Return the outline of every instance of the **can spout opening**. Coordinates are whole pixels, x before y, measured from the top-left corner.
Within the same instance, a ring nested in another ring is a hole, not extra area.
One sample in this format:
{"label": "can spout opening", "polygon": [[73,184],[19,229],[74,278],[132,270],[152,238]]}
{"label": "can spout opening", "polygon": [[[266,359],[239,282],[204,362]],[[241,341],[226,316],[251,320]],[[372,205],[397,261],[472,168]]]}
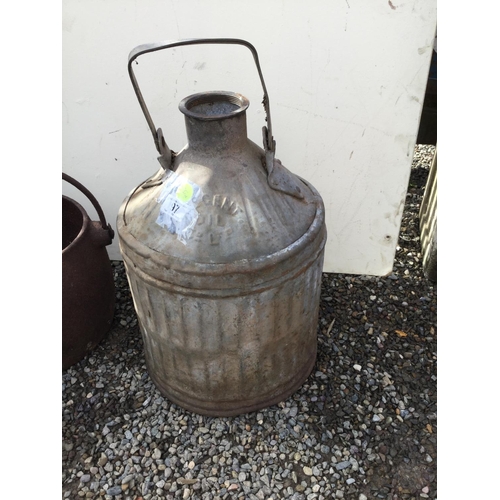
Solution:
{"label": "can spout opening", "polygon": [[192,95],[184,99],[179,105],[179,110],[185,115],[189,117],[204,121],[217,120],[228,118],[244,113],[249,105],[248,99],[238,93],[219,91],[213,91]]}

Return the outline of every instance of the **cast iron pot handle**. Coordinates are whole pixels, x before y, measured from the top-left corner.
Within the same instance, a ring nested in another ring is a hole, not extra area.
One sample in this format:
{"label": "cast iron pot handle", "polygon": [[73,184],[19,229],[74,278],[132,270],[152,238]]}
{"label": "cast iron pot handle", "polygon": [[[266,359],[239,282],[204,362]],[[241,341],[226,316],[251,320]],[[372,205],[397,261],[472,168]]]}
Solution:
{"label": "cast iron pot handle", "polygon": [[156,129],[137,82],[133,69],[132,64],[136,58],[143,54],[169,48],[191,45],[208,44],[236,44],[246,46],[252,53],[264,92],[263,103],[266,115],[266,120],[267,126],[263,126],[263,132],[264,150],[267,152],[266,157],[274,158],[275,148],[275,142],[272,135],[272,130],[269,99],[261,69],[257,52],[253,45],[246,41],[241,39],[225,38],[201,38],[199,39],[184,39],[176,41],[168,41],[139,45],[130,52],[128,62],[128,72],[138,100],[152,133],[156,148],[161,155],[159,160],[164,168],[169,168],[171,164],[172,154],[165,141],[161,128]]}
{"label": "cast iron pot handle", "polygon": [[101,223],[102,229],[108,232],[111,240],[112,240],[114,236],[114,232],[110,224],[107,223],[104,213],[102,209],[97,200],[91,192],[80,183],[76,180],[63,172],[61,178],[71,184],[82,192],[90,201],[96,210]]}

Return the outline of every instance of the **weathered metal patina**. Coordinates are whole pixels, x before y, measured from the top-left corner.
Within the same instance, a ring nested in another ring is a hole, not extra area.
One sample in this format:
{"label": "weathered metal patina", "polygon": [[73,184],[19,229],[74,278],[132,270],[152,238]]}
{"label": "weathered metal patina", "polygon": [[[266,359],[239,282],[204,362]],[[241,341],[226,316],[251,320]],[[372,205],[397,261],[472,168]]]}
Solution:
{"label": "weathered metal patina", "polygon": [[[161,392],[172,401],[187,409],[200,414],[226,416],[253,411],[279,402],[297,390],[308,376],[315,362],[317,346],[316,336],[322,266],[326,232],[323,203],[319,194],[310,184],[291,173],[275,157],[275,142],[272,135],[268,97],[255,48],[246,41],[234,39],[200,39],[144,45],[133,50],[129,58],[129,71],[135,91],[152,132],[159,154],[160,170],[132,191],[122,204],[117,219],[119,241],[143,337],[149,374]],[[156,130],[145,104],[132,69],[132,62],[141,54],[166,48],[197,43],[236,43],[251,49],[263,86],[267,125],[264,129],[264,150],[247,138],[246,113],[249,103],[242,95],[231,92],[208,92],[189,96],[179,104],[180,111],[185,115],[188,143],[182,151],[174,153],[166,145],[161,129]]]}
{"label": "weathered metal patina", "polygon": [[62,178],[77,188],[87,196],[97,211],[100,221],[91,221],[85,209],[73,199],[62,195],[62,365],[63,371],[82,359],[96,347],[111,326],[114,314],[115,298],[115,290],[111,264],[105,247],[111,243],[114,235],[112,228],[106,221],[103,211],[94,196],[80,183],[68,175],[63,173]]}

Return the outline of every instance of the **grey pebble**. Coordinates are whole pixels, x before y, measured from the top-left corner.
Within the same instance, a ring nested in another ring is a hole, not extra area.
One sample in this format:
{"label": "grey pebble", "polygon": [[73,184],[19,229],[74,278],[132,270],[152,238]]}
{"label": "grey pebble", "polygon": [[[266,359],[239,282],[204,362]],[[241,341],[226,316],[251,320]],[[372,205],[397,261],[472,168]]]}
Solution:
{"label": "grey pebble", "polygon": [[126,484],[127,484],[131,482],[135,475],[134,474],[130,474],[126,476],[122,479],[121,485]]}
{"label": "grey pebble", "polygon": [[114,496],[122,494],[122,490],[121,486],[113,486],[109,488],[108,489],[106,493],[109,495]]}
{"label": "grey pebble", "polygon": [[147,480],[142,484],[141,491],[142,495],[145,496],[148,492],[151,486],[151,483]]}
{"label": "grey pebble", "polygon": [[335,466],[337,470],[342,470],[351,466],[351,462],[349,461],[344,461],[336,464]]}

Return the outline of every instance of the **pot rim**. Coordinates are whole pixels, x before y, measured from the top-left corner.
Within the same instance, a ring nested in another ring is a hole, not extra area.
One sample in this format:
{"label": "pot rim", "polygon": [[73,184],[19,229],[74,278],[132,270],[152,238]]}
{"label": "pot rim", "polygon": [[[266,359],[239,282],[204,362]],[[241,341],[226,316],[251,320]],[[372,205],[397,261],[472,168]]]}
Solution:
{"label": "pot rim", "polygon": [[81,213],[83,217],[83,221],[82,226],[78,234],[69,245],[62,250],[62,254],[68,253],[71,249],[77,246],[81,240],[81,239],[85,232],[87,232],[88,228],[90,224],[90,219],[85,209],[77,202],[68,196],[62,195],[63,199],[73,204]]}

